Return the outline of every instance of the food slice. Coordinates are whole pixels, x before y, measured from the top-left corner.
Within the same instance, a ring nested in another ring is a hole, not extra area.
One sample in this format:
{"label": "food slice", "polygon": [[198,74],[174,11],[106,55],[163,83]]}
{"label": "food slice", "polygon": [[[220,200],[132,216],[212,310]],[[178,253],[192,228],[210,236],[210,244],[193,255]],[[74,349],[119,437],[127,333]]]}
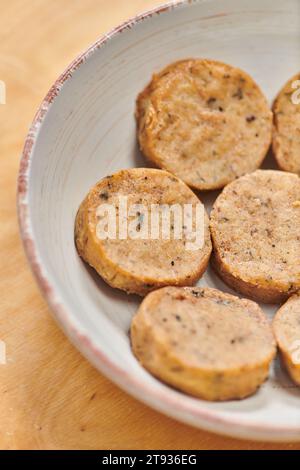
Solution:
{"label": "food slice", "polygon": [[266,99],[258,86],[250,76],[240,69],[217,61],[200,59],[191,59],[173,63],[154,76],[151,82],[138,97],[136,112],[140,148],[147,158],[157,166],[165,169],[176,175],[193,188],[200,190],[207,190],[221,188],[241,175],[256,170],[261,164],[271,143],[272,125],[272,114]]}
{"label": "food slice", "polygon": [[[75,241],[79,255],[96,270],[109,285],[133,293],[144,295],[154,289],[167,285],[192,285],[201,277],[207,266],[212,249],[210,237],[208,217],[201,202],[196,196],[182,181],[165,171],[153,169],[136,168],[121,171],[100,181],[91,189],[79,208],[75,225]],[[100,215],[99,208],[109,206],[115,209],[116,232],[115,239],[110,236],[103,238],[99,237],[99,225],[106,219]],[[159,232],[152,232],[152,216],[155,212],[159,217]],[[124,232],[121,227],[124,220],[124,209],[128,215],[127,220],[128,230]],[[166,223],[167,230],[163,231],[163,216]],[[134,228],[132,237],[130,230],[132,223]]]}
{"label": "food slice", "polygon": [[131,332],[132,350],[142,365],[155,376],[172,386],[194,396],[209,400],[221,400],[240,399],[252,394],[267,378],[270,364],[276,352],[275,343],[269,323],[259,306],[252,301],[238,298],[214,289],[197,287],[189,288],[166,287],[149,294],[143,301],[132,321]]}
{"label": "food slice", "polygon": [[279,309],[273,321],[273,328],[275,336],[281,355],[283,363],[290,376],[296,384],[300,386],[300,294],[295,294]]}
{"label": "food slice", "polygon": [[299,73],[287,82],[278,95],[273,106],[274,117],[273,138],[273,151],[279,167],[283,170],[296,173],[300,175],[300,75]]}
{"label": "food slice", "polygon": [[253,173],[242,177],[228,185],[218,197],[213,207],[210,224],[214,250],[213,263],[216,270],[226,283],[241,293],[258,301],[269,303],[278,303],[285,300],[300,288],[300,179],[297,175],[280,171],[264,170],[258,170]]}

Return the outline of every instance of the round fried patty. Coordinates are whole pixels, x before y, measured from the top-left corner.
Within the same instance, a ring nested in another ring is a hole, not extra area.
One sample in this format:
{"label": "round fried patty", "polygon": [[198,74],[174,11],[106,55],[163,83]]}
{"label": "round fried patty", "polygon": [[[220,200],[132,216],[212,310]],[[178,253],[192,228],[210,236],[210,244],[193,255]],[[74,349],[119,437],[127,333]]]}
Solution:
{"label": "round fried patty", "polygon": [[159,73],[153,76],[152,81],[138,97],[136,113],[138,125],[138,136],[141,150],[156,166],[166,169],[179,177],[191,187],[201,190],[221,188],[239,176],[257,169],[261,164],[271,143],[272,123],[272,115],[265,98],[258,86],[249,75],[239,69],[217,61],[190,59],[171,64]]}
{"label": "round fried patty", "polygon": [[[156,288],[168,285],[192,285],[200,278],[207,266],[212,247],[210,238],[208,217],[201,202],[196,196],[182,181],[163,170],[136,168],[121,171],[100,181],[90,191],[80,206],[76,219],[75,230],[75,241],[80,256],[93,267],[109,285],[133,293],[143,295]],[[106,223],[105,213],[100,216],[99,207],[103,208],[103,204],[115,208],[116,237],[100,238],[99,233],[99,226]],[[128,230],[124,235],[121,228],[124,219],[121,215],[121,206],[126,198],[128,216],[127,220]],[[151,216],[156,213],[159,217],[159,232],[155,233],[151,227]],[[189,219],[185,219],[184,209],[186,205],[192,209]],[[196,216],[196,208],[201,209],[203,217],[198,220]],[[167,231],[163,232],[162,217],[166,220]],[[130,232],[130,224],[134,225],[134,230]],[[156,211],[151,211],[152,205],[156,206]],[[130,216],[129,210],[133,210]],[[175,210],[171,209],[175,205]]]}
{"label": "round fried patty", "polygon": [[300,174],[300,73],[288,81],[278,95],[273,106],[274,117],[273,140],[273,151],[279,166],[283,170]]}
{"label": "round fried patty", "polygon": [[300,178],[294,174],[270,170],[258,170],[253,173],[242,177],[228,185],[217,199],[213,207],[210,224],[214,251],[213,264],[225,282],[243,294],[262,302],[273,303],[281,302],[300,288]]}
{"label": "round fried patty", "polygon": [[133,352],[144,367],[161,380],[189,394],[208,400],[226,400],[243,398],[255,392],[268,375],[269,365],[275,354],[275,343],[269,323],[258,305],[252,301],[238,298],[214,289],[206,288],[185,288],[166,287],[150,294],[145,298],[133,319],[131,329],[131,337]]}
{"label": "round fried patty", "polygon": [[296,384],[300,385],[300,294],[295,294],[278,310],[273,321],[273,329],[278,346],[281,353],[282,361],[289,374]]}

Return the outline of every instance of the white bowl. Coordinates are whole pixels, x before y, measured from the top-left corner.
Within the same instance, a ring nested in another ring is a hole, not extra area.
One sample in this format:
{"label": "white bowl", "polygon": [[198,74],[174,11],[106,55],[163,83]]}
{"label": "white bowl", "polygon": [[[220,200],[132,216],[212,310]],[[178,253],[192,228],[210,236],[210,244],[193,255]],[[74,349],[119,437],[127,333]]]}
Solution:
{"label": "white bowl", "polygon": [[[277,365],[273,368],[270,380],[253,396],[245,400],[222,403],[210,403],[183,395],[156,380],[141,367],[131,353],[128,332],[131,318],[140,300],[109,288],[99,277],[80,260],[75,249],[73,237],[74,218],[79,204],[91,186],[104,176],[122,168],[146,165],[136,143],[134,112],[136,95],[150,79],[151,74],[174,60],[189,57],[203,57],[217,59],[241,67],[251,74],[271,100],[285,81],[300,69],[299,0],[208,0],[195,2],[180,2],[175,9],[173,3],[136,17],[104,36],[73,62],[52,87],[37,113],[26,141],[21,163],[18,190],[18,201],[21,232],[27,254],[36,278],[58,321],[70,339],[96,367],[131,394],[158,410],[185,422],[208,430],[242,438],[261,439],[283,441],[300,440],[300,392],[289,380]],[[200,283],[229,290],[208,270]],[[208,206],[216,194],[204,197]],[[275,309],[270,307],[266,310],[272,315]]]}

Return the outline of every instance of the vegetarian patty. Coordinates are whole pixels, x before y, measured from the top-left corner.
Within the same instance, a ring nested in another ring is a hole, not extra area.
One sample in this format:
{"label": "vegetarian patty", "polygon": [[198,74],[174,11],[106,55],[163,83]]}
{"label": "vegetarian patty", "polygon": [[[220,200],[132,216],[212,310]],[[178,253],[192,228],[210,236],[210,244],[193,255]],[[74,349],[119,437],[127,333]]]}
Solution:
{"label": "vegetarian patty", "polygon": [[213,264],[217,271],[226,283],[238,291],[258,301],[269,303],[278,303],[286,299],[300,288],[300,178],[294,174],[270,170],[258,170],[253,173],[242,177],[228,185],[218,197],[213,207],[210,224],[214,251]]}
{"label": "vegetarian patty", "polygon": [[273,328],[276,340],[282,357],[282,361],[290,376],[296,384],[300,385],[300,294],[295,294],[279,309],[273,321]]}
{"label": "vegetarian patty", "polygon": [[[75,226],[75,241],[79,255],[96,270],[109,285],[133,293],[144,295],[154,289],[167,285],[192,285],[201,277],[207,266],[212,249],[209,230],[209,221],[203,205],[193,192],[181,181],[166,171],[151,169],[136,168],[121,171],[100,181],[91,189],[81,205],[77,214]],[[104,225],[102,233],[106,231],[106,214],[100,214],[99,207],[104,208],[108,205],[115,209],[116,238],[99,236],[99,228]],[[122,208],[126,199],[128,231],[123,233],[124,217]],[[159,232],[152,231],[151,216],[157,213],[160,223],[153,226],[159,228]],[[188,210],[185,214],[185,207],[190,208],[190,217]],[[162,223],[163,217],[167,224]],[[165,233],[163,227],[167,228]]]}
{"label": "vegetarian patty", "polygon": [[273,151],[279,167],[283,170],[296,173],[300,175],[300,73],[289,80],[277,96],[273,106],[274,117],[273,140]]}
{"label": "vegetarian patty", "polygon": [[269,323],[259,306],[252,301],[238,298],[214,289],[197,287],[193,288],[187,287],[182,288],[166,287],[149,294],[143,301],[132,321],[131,332],[132,349],[136,357],[147,370],[163,381],[191,395],[208,400],[221,400],[240,399],[254,393],[268,376],[269,366],[275,354],[275,343]]}
{"label": "vegetarian patty", "polygon": [[171,64],[153,77],[151,82],[138,97],[136,112],[140,147],[145,156],[158,167],[163,168],[178,176],[193,189],[205,190],[221,188],[241,175],[256,170],[261,164],[271,143],[272,125],[272,115],[265,97],[258,86],[248,74],[238,68],[212,60],[190,59]]}

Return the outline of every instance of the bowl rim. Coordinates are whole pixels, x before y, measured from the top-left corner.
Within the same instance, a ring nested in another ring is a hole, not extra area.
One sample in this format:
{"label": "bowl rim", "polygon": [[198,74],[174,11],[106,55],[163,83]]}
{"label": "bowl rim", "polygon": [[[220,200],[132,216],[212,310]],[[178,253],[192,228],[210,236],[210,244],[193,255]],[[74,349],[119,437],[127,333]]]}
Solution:
{"label": "bowl rim", "polygon": [[166,13],[175,8],[207,0],[175,0],[164,3],[157,7],[143,12],[125,21],[102,36],[74,59],[53,84],[38,109],[26,137],[20,161],[17,185],[17,209],[20,233],[26,255],[35,278],[44,297],[47,302],[54,317],[69,339],[93,365],[116,384],[128,393],[153,408],[178,420],[202,429],[233,437],[245,439],[263,440],[267,439],[277,442],[300,441],[300,425],[276,426],[251,422],[230,416],[220,416],[218,410],[196,407],[169,395],[167,391],[156,391],[135,377],[129,372],[124,372],[102,349],[95,345],[87,335],[78,328],[67,305],[60,301],[55,288],[48,277],[46,268],[41,260],[31,225],[29,206],[29,181],[33,153],[40,129],[50,108],[62,89],[64,85],[89,57],[104,46],[114,37],[141,22],[156,15]]}

